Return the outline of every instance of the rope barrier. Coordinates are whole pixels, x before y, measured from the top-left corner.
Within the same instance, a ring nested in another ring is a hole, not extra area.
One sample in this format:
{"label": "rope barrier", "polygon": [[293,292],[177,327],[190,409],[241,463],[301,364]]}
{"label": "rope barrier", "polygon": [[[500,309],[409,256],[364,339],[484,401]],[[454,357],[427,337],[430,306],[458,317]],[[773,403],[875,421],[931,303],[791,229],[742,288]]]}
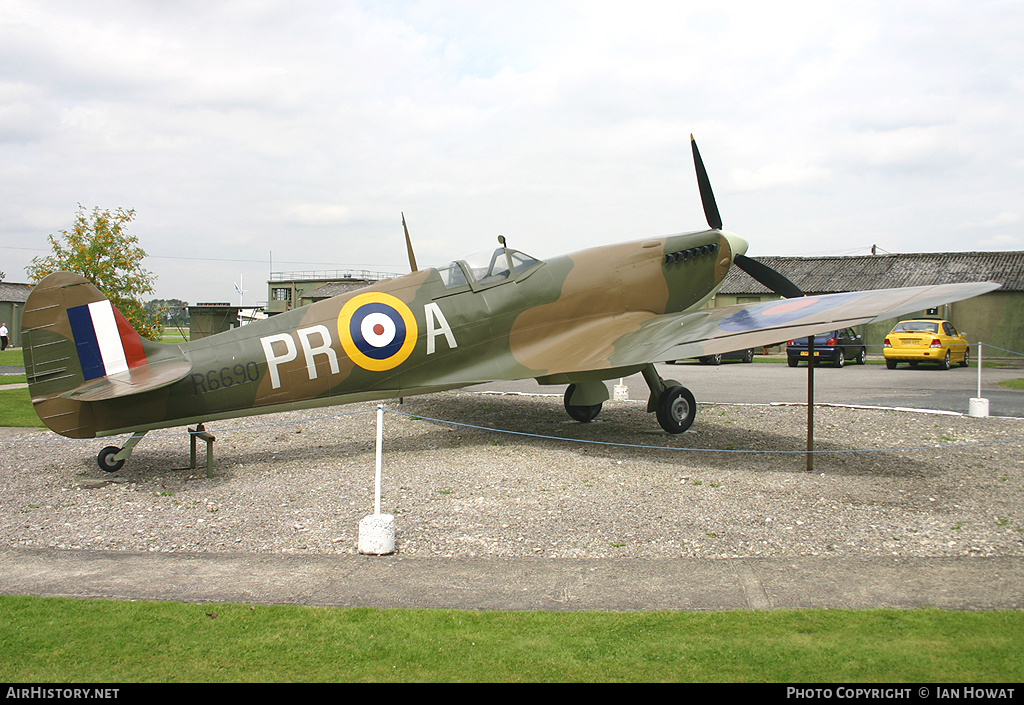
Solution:
{"label": "rope barrier", "polygon": [[[688,447],[674,447],[642,445],[544,435],[476,425],[460,422],[450,421],[384,408],[387,412],[398,415],[471,429],[557,441],[630,448],[648,450],[660,450],[717,453],[756,454],[792,454],[805,455],[810,451],[802,450],[721,449]],[[810,452],[816,454],[861,453],[894,452],[918,450],[929,450],[990,445],[1003,445],[1024,442],[1024,437],[1000,441],[984,441],[968,443],[905,447],[899,448],[816,450]]]}
{"label": "rope barrier", "polygon": [[[518,435],[548,440],[634,448],[649,450],[664,450],[698,452],[739,453],[809,454],[910,451],[926,449],[966,447],[979,445],[1009,444],[1024,441],[1024,438],[1001,441],[980,442],[967,444],[952,444],[884,449],[838,450],[794,450],[790,451],[774,450],[749,450],[667,447],[630,444],[552,436],[477,426],[470,424],[431,418],[389,409],[384,409],[390,413],[425,419],[433,422],[512,435]],[[246,429],[253,429],[292,425],[299,423],[344,417],[368,412],[372,410],[358,410],[295,420],[252,425],[239,428],[221,429],[218,433],[231,433]],[[97,439],[42,438],[40,439],[0,439],[0,443],[93,442]],[[1023,357],[1024,353],[1002,348],[986,343],[980,342],[976,345]],[[179,435],[175,433],[153,434],[155,438]],[[188,428],[186,432],[190,436],[196,432]],[[866,347],[884,347],[879,345],[866,345]]]}
{"label": "rope barrier", "polygon": [[985,347],[1019,356],[1024,357],[1024,353],[1019,352],[1015,351],[1009,350],[995,346],[988,343],[977,343]]}
{"label": "rope barrier", "polygon": [[[809,452],[816,454],[899,452],[923,450],[948,449],[992,445],[1006,445],[1024,442],[1024,437],[997,441],[983,441],[968,443],[950,443],[934,445],[870,449],[792,450],[742,449],[727,449],[649,445],[624,443],[538,434],[483,426],[435,418],[419,414],[384,408],[386,412],[400,416],[470,429],[555,441],[637,449],[705,453],[746,454],[784,454],[805,455]],[[217,434],[227,434],[254,429],[293,425],[375,412],[376,406],[372,408],[277,422],[271,422],[240,427],[218,429]],[[0,443],[94,442],[98,439],[74,439],[60,438],[21,439],[0,439]],[[154,438],[177,436],[180,432],[153,434]],[[188,428],[185,432],[189,435],[196,433]]]}

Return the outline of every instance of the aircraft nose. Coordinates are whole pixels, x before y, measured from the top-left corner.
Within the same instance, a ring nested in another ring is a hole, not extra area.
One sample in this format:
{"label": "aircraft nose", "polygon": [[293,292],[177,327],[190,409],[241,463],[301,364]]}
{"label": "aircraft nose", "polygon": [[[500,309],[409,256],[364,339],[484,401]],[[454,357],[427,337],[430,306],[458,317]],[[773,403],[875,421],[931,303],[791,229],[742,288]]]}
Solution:
{"label": "aircraft nose", "polygon": [[734,233],[726,231],[722,231],[722,234],[728,242],[734,259],[736,255],[747,253],[748,242],[740,236]]}

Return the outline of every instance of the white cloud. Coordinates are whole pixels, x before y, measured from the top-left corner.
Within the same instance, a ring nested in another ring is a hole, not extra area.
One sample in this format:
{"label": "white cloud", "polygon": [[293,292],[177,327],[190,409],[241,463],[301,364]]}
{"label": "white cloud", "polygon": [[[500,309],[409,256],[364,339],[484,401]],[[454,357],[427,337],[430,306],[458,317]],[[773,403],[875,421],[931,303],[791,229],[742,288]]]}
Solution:
{"label": "white cloud", "polygon": [[[6,205],[0,240],[9,278],[25,263],[25,242],[45,247],[45,235],[71,223],[77,205],[137,208],[133,230],[152,254],[237,260],[247,283],[266,278],[270,250],[277,261],[402,267],[405,259],[399,213],[406,211],[420,260],[438,262],[489,245],[499,232],[523,249],[543,256],[602,242],[703,227],[687,142],[696,133],[727,225],[749,237],[752,254],[796,254],[877,244],[890,251],[963,248],[965,223],[989,223],[1004,234],[990,246],[1019,246],[1020,222],[1002,214],[1018,213],[1021,178],[1024,9],[1012,3],[858,4],[729,2],[713,7],[682,3],[522,2],[214,2],[146,3],[7,0],[0,27],[0,201]],[[205,269],[194,260],[158,259],[158,295],[196,300],[232,299],[232,266]]]}

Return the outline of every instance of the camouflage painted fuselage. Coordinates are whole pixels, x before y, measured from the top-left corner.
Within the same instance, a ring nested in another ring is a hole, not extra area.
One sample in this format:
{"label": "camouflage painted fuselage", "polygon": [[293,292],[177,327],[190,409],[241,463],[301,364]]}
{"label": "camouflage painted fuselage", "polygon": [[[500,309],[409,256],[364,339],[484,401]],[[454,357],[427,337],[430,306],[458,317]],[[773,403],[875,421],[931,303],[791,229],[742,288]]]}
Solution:
{"label": "camouflage painted fuselage", "polygon": [[65,311],[104,298],[78,275],[58,273],[40,282],[27,303],[23,319],[29,389],[40,417],[54,432],[82,439],[269,412],[422,394],[489,381],[534,378],[544,383],[568,383],[610,379],[639,369],[652,361],[621,353],[616,345],[657,315],[699,308],[716,292],[733,260],[729,237],[720,231],[712,230],[593,248],[545,261],[517,260],[498,278],[476,277],[465,265],[463,280],[437,269],[424,270],[190,343],[168,346],[140,340],[140,353],[128,361],[129,370],[91,379]]}

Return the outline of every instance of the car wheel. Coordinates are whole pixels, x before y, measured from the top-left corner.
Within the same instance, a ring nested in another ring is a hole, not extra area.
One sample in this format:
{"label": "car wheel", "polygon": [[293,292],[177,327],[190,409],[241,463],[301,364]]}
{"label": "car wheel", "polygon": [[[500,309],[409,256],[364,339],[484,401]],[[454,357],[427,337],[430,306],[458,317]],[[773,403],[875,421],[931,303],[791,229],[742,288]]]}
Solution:
{"label": "car wheel", "polygon": [[856,357],[856,364],[861,365],[866,364],[866,348],[860,348]]}
{"label": "car wheel", "polygon": [[896,369],[898,363],[894,360],[887,360],[886,363],[887,368],[891,370]]}
{"label": "car wheel", "polygon": [[961,367],[969,367],[969,358],[970,356],[969,347],[966,347],[964,353],[963,360],[959,363]]}
{"label": "car wheel", "polygon": [[836,352],[834,363],[835,368],[842,368],[845,363],[845,357],[843,349],[839,348]]}
{"label": "car wheel", "polygon": [[794,367],[794,368],[798,366],[798,359],[793,357],[789,357],[787,360],[789,368],[790,367]]}
{"label": "car wheel", "polygon": [[746,350],[742,359],[742,362],[747,363],[752,363],[754,358],[754,351],[755,350],[751,349]]}
{"label": "car wheel", "polygon": [[943,359],[940,363],[940,369],[947,370],[951,369],[951,357],[950,352],[947,348],[945,355]]}

